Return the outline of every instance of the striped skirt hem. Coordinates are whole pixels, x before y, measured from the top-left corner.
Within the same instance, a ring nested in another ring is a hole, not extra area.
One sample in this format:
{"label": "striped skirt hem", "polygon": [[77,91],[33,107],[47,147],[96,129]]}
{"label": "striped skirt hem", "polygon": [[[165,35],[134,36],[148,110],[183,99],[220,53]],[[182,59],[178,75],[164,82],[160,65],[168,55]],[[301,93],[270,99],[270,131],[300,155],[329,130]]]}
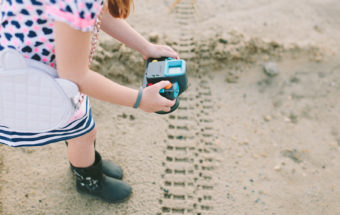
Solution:
{"label": "striped skirt hem", "polygon": [[13,147],[36,146],[40,146],[48,144],[66,140],[81,136],[91,131],[95,127],[95,123],[93,119],[89,99],[86,95],[86,99],[84,102],[86,106],[84,115],[80,118],[71,122],[67,125],[61,128],[46,132],[38,133],[33,133],[15,132],[4,126],[0,126],[0,144],[4,144]]}

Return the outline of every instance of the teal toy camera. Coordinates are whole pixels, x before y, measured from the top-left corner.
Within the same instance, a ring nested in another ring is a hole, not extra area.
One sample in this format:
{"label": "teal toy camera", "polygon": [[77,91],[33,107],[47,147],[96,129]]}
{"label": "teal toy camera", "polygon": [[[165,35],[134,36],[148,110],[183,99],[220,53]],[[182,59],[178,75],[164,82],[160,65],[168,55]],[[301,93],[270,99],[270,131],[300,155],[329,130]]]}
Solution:
{"label": "teal toy camera", "polygon": [[144,77],[143,86],[144,88],[152,85],[163,80],[167,80],[171,82],[168,86],[160,90],[160,94],[166,98],[172,100],[176,100],[176,102],[169,112],[165,112],[161,111],[155,113],[161,114],[165,114],[170,113],[177,109],[179,105],[179,95],[186,90],[188,86],[188,82],[186,72],[186,62],[183,60],[179,60],[166,57],[161,58],[152,58],[148,59],[146,63],[146,67]]}

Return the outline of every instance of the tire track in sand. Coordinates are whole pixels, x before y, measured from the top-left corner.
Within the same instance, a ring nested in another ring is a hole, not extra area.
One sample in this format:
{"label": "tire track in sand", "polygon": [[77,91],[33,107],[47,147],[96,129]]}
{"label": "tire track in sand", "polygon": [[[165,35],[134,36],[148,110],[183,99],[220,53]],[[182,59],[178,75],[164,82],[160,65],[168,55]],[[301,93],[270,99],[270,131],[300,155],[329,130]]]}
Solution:
{"label": "tire track in sand", "polygon": [[[189,89],[181,96],[179,109],[168,116],[168,128],[167,139],[164,140],[164,159],[162,164],[164,168],[162,175],[161,189],[162,194],[159,200],[160,208],[158,215],[179,214],[184,214],[207,215],[205,214],[217,215],[214,211],[214,202],[215,182],[213,175],[218,154],[218,150],[215,145],[216,140],[213,115],[214,109],[211,89],[209,80],[200,69],[204,64],[208,63],[208,59],[205,55],[208,48],[207,44],[198,44],[192,32],[185,27],[196,20],[196,13],[194,1],[190,0],[182,0],[174,9],[180,32],[179,43],[173,47],[179,52],[180,56],[188,61],[195,61],[198,66],[196,71],[190,71],[195,77],[198,81],[189,82]],[[196,53],[200,53],[198,57]]]}

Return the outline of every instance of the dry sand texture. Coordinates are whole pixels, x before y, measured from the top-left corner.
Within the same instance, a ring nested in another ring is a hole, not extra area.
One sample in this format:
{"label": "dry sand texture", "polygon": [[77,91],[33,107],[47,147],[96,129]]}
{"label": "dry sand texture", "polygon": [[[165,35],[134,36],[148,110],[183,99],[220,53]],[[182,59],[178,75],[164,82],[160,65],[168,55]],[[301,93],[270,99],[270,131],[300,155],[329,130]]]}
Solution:
{"label": "dry sand texture", "polygon": [[[218,215],[241,214],[340,214],[340,107],[340,60],[338,39],[340,35],[339,0],[283,0],[223,1],[183,0],[169,12],[173,0],[145,0],[136,2],[135,12],[128,20],[136,29],[152,41],[172,45],[188,62],[190,87],[181,97],[181,106],[173,114],[161,116],[105,103],[92,99],[93,110],[99,131],[97,147],[104,157],[114,160],[124,168],[126,181],[133,186],[133,194],[128,202],[110,205],[89,197],[79,195],[74,189],[74,180],[68,168],[65,145],[60,143],[34,148],[13,149],[1,146],[1,214],[43,214],[160,215],[173,214]],[[110,78],[136,88],[141,84],[144,62],[138,54],[103,35],[94,67]],[[263,66],[272,61],[272,74],[263,73]]]}

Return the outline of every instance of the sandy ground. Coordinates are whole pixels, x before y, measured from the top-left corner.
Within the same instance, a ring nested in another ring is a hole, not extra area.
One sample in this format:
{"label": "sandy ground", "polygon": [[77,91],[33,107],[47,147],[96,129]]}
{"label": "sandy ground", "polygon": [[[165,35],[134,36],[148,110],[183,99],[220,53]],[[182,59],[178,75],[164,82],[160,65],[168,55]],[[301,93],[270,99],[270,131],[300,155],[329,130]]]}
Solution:
{"label": "sandy ground", "polygon": [[[93,112],[99,131],[97,148],[106,159],[112,159],[124,168],[124,180],[133,186],[133,196],[126,202],[112,205],[76,193],[74,179],[69,169],[65,144],[59,143],[33,148],[13,148],[1,146],[1,171],[0,214],[8,215],[25,214],[95,214],[140,215],[193,214],[197,215],[262,214],[340,214],[340,100],[340,60],[338,39],[340,35],[339,1],[335,0],[269,0],[243,1],[222,0],[216,1],[184,0],[169,12],[172,0],[145,0],[136,2],[135,13],[127,20],[141,33],[152,40],[172,45],[189,63],[189,88],[181,97],[181,105],[177,111],[169,115],[146,114],[141,111],[106,103],[92,99]],[[140,87],[144,61],[135,53],[103,36],[94,67],[108,77],[135,88]],[[263,66],[267,61],[276,63],[279,73],[273,77],[263,73]]]}

